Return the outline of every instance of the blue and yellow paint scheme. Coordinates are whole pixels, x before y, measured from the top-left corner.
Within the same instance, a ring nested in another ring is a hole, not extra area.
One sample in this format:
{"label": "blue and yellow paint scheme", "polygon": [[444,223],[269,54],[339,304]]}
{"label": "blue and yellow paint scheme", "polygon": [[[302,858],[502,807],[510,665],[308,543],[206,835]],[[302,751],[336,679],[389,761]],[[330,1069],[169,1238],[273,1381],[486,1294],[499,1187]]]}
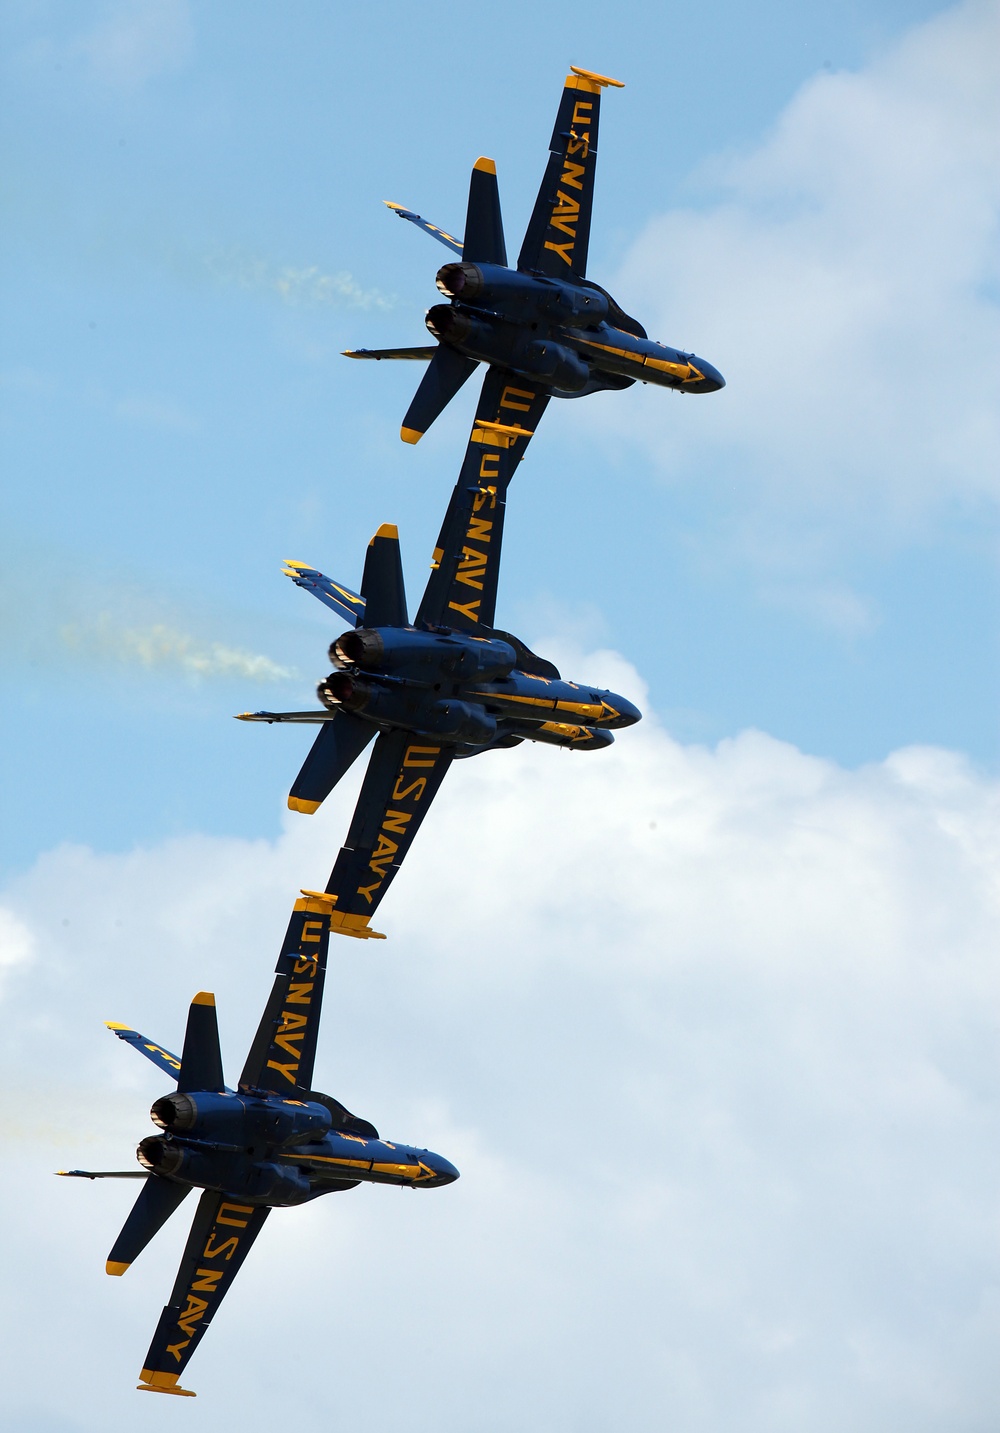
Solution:
{"label": "blue and yellow paint scheme", "polygon": [[140,1374],[140,1390],[194,1397],[179,1381],[272,1208],[292,1206],[369,1182],[422,1190],[452,1183],[459,1173],[445,1158],[425,1149],[382,1139],[372,1124],[352,1114],[334,1098],[311,1089],[334,903],[327,893],[305,892],[295,903],[277,963],[273,987],[235,1091],[224,1084],[214,995],[202,991],[192,1000],[181,1058],[129,1027],[109,1021],[112,1031],[176,1080],[176,1090],[154,1101],[150,1114],[159,1133],[145,1137],[137,1148],[140,1171],[59,1171],[79,1178],[141,1178],[144,1186],[106,1261],[108,1274],[120,1277],[193,1188],[202,1191],[170,1300],[162,1312]]}
{"label": "blue and yellow paint scheme", "polygon": [[725,386],[720,372],[705,359],[650,339],[641,324],[625,312],[607,291],[586,276],[592,215],[602,91],[621,87],[621,81],[573,66],[565,81],[550,142],[548,161],[515,267],[508,267],[495,164],[490,158],[478,158],[472,172],[464,238],[460,240],[403,206],[385,201],[394,212],[431,235],[459,256],[439,269],[435,283],[446,302],[433,305],[425,322],[438,347],[347,351],[346,356],[358,359],[429,359],[429,366],[400,427],[403,441],[415,444],[480,363],[489,365],[488,382],[533,388],[540,413],[548,396],[579,397],[599,390],[627,388],[638,380],[686,393],[711,393]]}
{"label": "blue and yellow paint scheme", "polygon": [[[521,458],[531,430],[483,417],[477,421],[433,556],[431,573],[414,622],[408,620],[397,528],[384,524],[369,543],[360,594],[302,562],[286,562],[284,573],[325,605],[357,624],[334,640],[328,652],[335,669],[318,685],[319,711],[242,713],[243,721],[320,725],[320,730],[288,796],[290,810],[313,814],[369,743],[375,743],[345,844],[338,855],[326,889],[336,900],[332,929],[359,938],[383,938],[369,925],[453,761],[530,740],[571,750],[598,750],[612,744],[614,731],[639,721],[640,711],[620,694],[564,680],[554,665],[530,651],[516,636],[494,627],[507,484]],[[483,388],[487,411],[536,421],[548,396],[508,383],[492,371]]]}

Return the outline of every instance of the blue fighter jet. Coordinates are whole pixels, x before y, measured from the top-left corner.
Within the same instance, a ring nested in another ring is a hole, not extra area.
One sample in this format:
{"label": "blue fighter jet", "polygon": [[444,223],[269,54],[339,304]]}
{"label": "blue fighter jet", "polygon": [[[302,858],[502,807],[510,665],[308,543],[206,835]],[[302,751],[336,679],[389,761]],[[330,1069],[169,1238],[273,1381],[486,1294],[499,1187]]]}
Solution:
{"label": "blue fighter jet", "polygon": [[382,1140],[374,1126],[351,1113],[334,1098],[311,1089],[334,902],[328,894],[305,891],[295,904],[276,968],[276,979],[235,1091],[225,1086],[214,995],[197,993],[190,1007],[181,1059],[127,1026],[109,1022],[109,1027],[176,1082],[176,1090],[154,1101],[149,1115],[160,1132],[143,1139],[137,1149],[140,1171],[59,1171],[65,1175],[87,1179],[136,1178],[145,1182],[107,1260],[108,1275],[122,1275],[194,1187],[202,1191],[170,1300],[161,1315],[140,1375],[140,1390],[194,1397],[179,1381],[273,1207],[296,1205],[367,1182],[414,1188],[436,1188],[458,1179],[458,1171],[445,1159],[426,1150]]}
{"label": "blue fighter jet", "polygon": [[[384,524],[369,544],[360,594],[298,561],[285,566],[286,575],[355,626],[335,639],[328,652],[335,669],[319,685],[320,710],[242,713],[243,721],[318,724],[322,727],[290,791],[289,808],[311,815],[369,743],[377,737],[345,846],[338,857],[326,889],[336,900],[332,929],[361,938],[378,937],[369,922],[403,859],[453,760],[533,741],[577,751],[603,749],[613,744],[613,731],[640,720],[639,710],[622,695],[564,680],[554,665],[530,651],[514,634],[493,628],[507,485],[519,460],[517,426],[477,421],[434,553],[430,578],[413,622],[408,619],[397,528]],[[502,375],[491,374],[485,385],[491,403],[503,400]]]}
{"label": "blue fighter jet", "polygon": [[[709,393],[725,386],[721,374],[702,357],[650,340],[641,324],[624,312],[608,292],[586,276],[596,165],[602,89],[622,82],[573,66],[565,83],[550,144],[549,159],[515,268],[508,267],[495,164],[490,158],[478,158],[472,173],[464,238],[460,240],[403,206],[386,201],[393,211],[430,234],[459,257],[437,271],[436,287],[448,301],[430,308],[425,321],[438,347],[348,350],[349,358],[429,360],[429,366],[400,427],[403,441],[415,444],[478,366],[487,363],[499,393],[507,386],[520,396],[520,412],[532,416],[530,425],[521,424],[523,438],[529,438],[551,395],[570,399],[605,389],[625,389],[638,380],[687,393]],[[505,421],[493,404],[481,405],[476,419]]]}

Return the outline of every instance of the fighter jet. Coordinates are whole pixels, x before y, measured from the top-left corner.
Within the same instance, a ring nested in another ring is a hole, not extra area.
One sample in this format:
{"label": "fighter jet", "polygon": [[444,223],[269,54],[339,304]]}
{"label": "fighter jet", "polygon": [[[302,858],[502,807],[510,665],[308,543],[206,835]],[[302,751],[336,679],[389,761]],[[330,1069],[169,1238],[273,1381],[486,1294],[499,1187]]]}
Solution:
{"label": "fighter jet", "polygon": [[[604,389],[625,389],[638,380],[687,393],[709,393],[725,386],[721,374],[702,357],[650,340],[641,324],[626,314],[607,291],[586,276],[602,91],[622,82],[573,66],[566,80],[551,139],[549,159],[514,270],[508,267],[495,164],[485,156],[477,160],[472,173],[464,239],[458,239],[411,210],[386,200],[388,207],[441,242],[459,257],[438,270],[435,284],[447,301],[429,309],[425,321],[438,347],[347,350],[351,358],[431,360],[400,428],[403,442],[416,443],[481,362],[522,392],[522,413],[531,412],[533,423],[522,436],[529,437],[550,396],[575,398]],[[476,416],[495,421],[504,417],[486,406]]]}
{"label": "fighter jet", "polygon": [[[361,938],[378,937],[369,922],[401,863],[452,761],[528,740],[575,750],[596,750],[612,745],[613,731],[640,720],[638,708],[617,693],[564,680],[554,665],[533,653],[514,634],[493,628],[507,483],[517,464],[517,426],[477,423],[434,551],[431,576],[412,624],[408,619],[397,528],[384,524],[369,543],[360,594],[300,561],[287,563],[285,574],[354,626],[333,640],[328,653],[335,669],[319,684],[320,710],[242,713],[241,721],[315,723],[322,727],[290,791],[289,808],[313,814],[371,740],[377,737],[344,849],[340,851],[326,890],[336,898],[332,929]],[[503,377],[492,374],[485,385],[492,391]]]}
{"label": "fighter jet", "polygon": [[107,1259],[107,1274],[122,1276],[193,1187],[202,1191],[170,1300],[162,1312],[140,1374],[139,1390],[194,1397],[179,1381],[273,1207],[296,1205],[367,1182],[419,1189],[440,1187],[459,1178],[450,1162],[426,1150],[381,1139],[376,1128],[331,1097],[311,1089],[330,933],[331,896],[306,890],[295,903],[276,969],[274,984],[235,1091],[225,1086],[214,995],[197,993],[190,1007],[181,1058],[125,1025],[109,1022],[109,1028],[177,1082],[175,1090],[154,1101],[149,1115],[160,1132],[143,1138],[137,1149],[140,1171],[59,1171],[64,1175],[87,1179],[136,1178],[144,1181],[134,1206]]}

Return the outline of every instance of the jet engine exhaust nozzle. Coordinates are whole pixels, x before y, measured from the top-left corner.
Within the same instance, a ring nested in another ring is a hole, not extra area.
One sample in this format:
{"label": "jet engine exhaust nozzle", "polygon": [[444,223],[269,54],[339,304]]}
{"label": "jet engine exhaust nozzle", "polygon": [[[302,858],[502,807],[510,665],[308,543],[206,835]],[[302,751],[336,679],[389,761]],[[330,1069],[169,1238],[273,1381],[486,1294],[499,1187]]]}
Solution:
{"label": "jet engine exhaust nozzle", "polygon": [[364,684],[356,682],[347,672],[341,670],[331,673],[327,679],[318,685],[317,693],[321,702],[329,709],[335,711],[343,707],[348,710],[356,710],[366,705],[370,694],[370,689]]}
{"label": "jet engine exhaust nozzle", "polygon": [[331,645],[329,653],[330,659],[336,666],[347,666],[378,667],[385,651],[385,641],[375,629],[356,629],[347,631]]}
{"label": "jet engine exhaust nozzle", "polygon": [[482,291],[484,284],[482,271],[474,264],[463,262],[446,264],[439,269],[435,280],[436,286],[440,292],[450,298],[461,298],[471,301]]}
{"label": "jet engine exhaust nozzle", "polygon": [[428,310],[425,319],[426,328],[439,340],[459,344],[466,340],[472,331],[472,320],[465,314],[453,308],[449,305],[439,304]]}
{"label": "jet engine exhaust nozzle", "polygon": [[197,1118],[197,1110],[194,1102],[186,1093],[175,1093],[156,1100],[150,1109],[150,1117],[153,1123],[165,1131],[177,1130],[182,1131],[192,1128]]}
{"label": "jet engine exhaust nozzle", "polygon": [[148,1136],[139,1143],[136,1153],[139,1163],[151,1173],[167,1177],[174,1175],[179,1171],[184,1161],[184,1151],[168,1143],[159,1136]]}

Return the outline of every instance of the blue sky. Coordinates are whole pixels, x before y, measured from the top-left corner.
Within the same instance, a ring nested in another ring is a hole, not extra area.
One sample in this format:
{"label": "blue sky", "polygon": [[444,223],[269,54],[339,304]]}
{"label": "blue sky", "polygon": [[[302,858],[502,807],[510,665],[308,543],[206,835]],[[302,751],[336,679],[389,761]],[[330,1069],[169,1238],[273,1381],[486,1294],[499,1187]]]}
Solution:
{"label": "blue sky", "polygon": [[[627,22],[585,5],[569,40],[562,14],[519,5],[504,11],[511,34],[531,33],[530,54],[500,64],[490,18],[463,7],[366,6],[363,17],[299,3],[278,20],[268,5],[149,6],[18,4],[5,7],[6,278],[4,351],[4,654],[9,732],[3,778],[19,820],[7,826],[2,855],[14,869],[60,838],[114,847],[188,829],[273,834],[302,734],[233,728],[228,715],[247,706],[307,703],[324,663],[325,621],[277,572],[282,556],[301,557],[356,581],[364,543],[381,520],[399,522],[411,591],[417,593],[458,460],[474,391],[415,453],[395,439],[416,373],[349,364],[338,351],[355,343],[420,342],[439,255],[431,241],[395,222],[379,201],[394,197],[460,229],[469,164],[482,151],[497,158],[508,231],[520,234],[537,185],[559,82],[569,57],[627,80],[607,101],[590,268],[668,340],[708,353],[730,378],[726,393],[682,408],[669,394],[628,395],[557,406],[513,493],[500,611],[532,641],[564,633],[619,649],[643,671],[656,706],[680,738],[710,742],[753,726],[854,766],[914,740],[960,748],[990,767],[996,760],[995,514],[979,495],[950,491],[910,508],[905,470],[892,514],[866,506],[881,476],[848,471],[823,492],[740,451],[739,399],[764,372],[773,430],[796,420],[780,398],[797,363],[782,322],[799,297],[776,292],[745,346],[718,306],[732,253],[683,300],[695,239],[638,272],[635,244],[665,217],[711,219],[732,200],[732,168],[754,163],[799,89],[877,60],[900,32],[937,8],[918,4],[639,6]],[[220,643],[299,674],[292,682],[247,682],[231,667],[199,678],[162,639],[155,661],[134,633],[164,626],[200,650]],[[804,600],[787,554],[798,553],[827,596]],[[852,424],[872,382],[866,356],[841,421]],[[949,314],[928,314],[950,356],[962,339]],[[684,463],[664,454],[683,418]],[[660,448],[638,439],[652,422]]]}
{"label": "blue sky", "polygon": [[996,514],[1000,465],[1000,5],[907,3],[504,6],[435,6],[10,0],[2,14],[4,320],[0,361],[0,633],[5,709],[0,947],[8,1248],[0,1323],[11,1367],[0,1405],[15,1433],[174,1426],[173,1404],[134,1398],[132,1381],[185,1234],[171,1225],[124,1281],[106,1280],[102,1264],[129,1202],[119,1188],[51,1179],[55,1167],[126,1165],[159,1081],[100,1027],[123,1019],[176,1047],[191,993],[216,990],[229,1069],[251,1038],[295,890],[323,883],[347,828],[358,772],[308,821],[284,809],[308,736],[233,722],[243,708],[310,705],[335,628],[279,571],[291,556],[356,585],[371,532],[396,521],[414,603],[468,434],[473,384],[413,450],[396,436],[418,371],[343,360],[345,346],[419,343],[442,250],[382,208],[391,198],[459,231],[472,161],[496,158],[509,239],[526,223],[566,65],[590,66],[627,82],[605,100],[590,270],[660,339],[705,354],[728,377],[725,392],[697,400],[643,388],[552,406],[510,493],[498,620],[578,676],[634,696],[646,719],[593,758],[520,748],[456,768],[379,916],[386,943],[338,942],[316,1080],[389,1133],[454,1158],[463,1179],[426,1201],[372,1189],[275,1217],[192,1371],[191,1427],[234,1428],[286,1416],[289,1376],[304,1417],[347,1429],[372,1413],[372,1389],[417,1428],[730,1433],[994,1433],[1000,1266],[996,1229],[998,819]]}

